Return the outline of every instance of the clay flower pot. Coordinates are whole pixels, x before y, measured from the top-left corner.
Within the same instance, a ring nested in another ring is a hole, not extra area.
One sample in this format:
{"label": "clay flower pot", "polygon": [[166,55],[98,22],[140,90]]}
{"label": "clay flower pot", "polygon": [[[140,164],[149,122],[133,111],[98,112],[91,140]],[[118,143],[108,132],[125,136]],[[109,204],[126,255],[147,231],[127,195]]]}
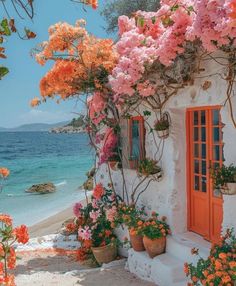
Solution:
{"label": "clay flower pot", "polygon": [[162,139],[164,139],[168,137],[169,135],[169,129],[164,129],[166,130],[156,130],[157,132],[158,137]]}
{"label": "clay flower pot", "polygon": [[138,252],[145,251],[145,249],[143,241],[143,237],[142,235],[138,235],[134,234],[131,232],[129,232],[130,240],[131,245],[134,250]]}
{"label": "clay flower pot", "polygon": [[116,171],[118,170],[118,166],[119,162],[115,161],[108,161],[109,166],[111,170]]}
{"label": "clay flower pot", "polygon": [[92,247],[92,251],[95,258],[98,263],[98,264],[102,265],[104,263],[108,263],[116,259],[117,255],[117,248],[116,244],[110,243],[110,244],[105,246],[99,247]]}
{"label": "clay flower pot", "polygon": [[225,195],[235,195],[236,193],[236,183],[227,183],[226,187],[221,189],[221,193]]}
{"label": "clay flower pot", "polygon": [[153,258],[156,256],[157,256],[164,253],[165,252],[166,244],[166,237],[157,238],[152,240],[145,236],[143,238],[143,242],[146,250],[150,257]]}

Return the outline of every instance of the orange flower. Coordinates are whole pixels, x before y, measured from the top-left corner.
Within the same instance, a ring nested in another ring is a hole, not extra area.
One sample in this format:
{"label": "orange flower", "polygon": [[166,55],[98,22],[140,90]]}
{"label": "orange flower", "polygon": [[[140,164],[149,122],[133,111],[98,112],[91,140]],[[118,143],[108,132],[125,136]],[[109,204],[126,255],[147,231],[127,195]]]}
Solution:
{"label": "orange flower", "polygon": [[229,266],[231,269],[236,268],[236,261],[231,261],[230,263],[229,261]]}
{"label": "orange flower", "polygon": [[7,264],[9,269],[14,269],[16,264],[16,256],[15,251],[11,246],[10,251],[10,252],[7,257]]}
{"label": "orange flower", "polygon": [[34,97],[36,98],[32,99],[30,103],[31,107],[35,107],[38,106],[41,102],[39,98],[38,97]]}
{"label": "orange flower", "polygon": [[105,237],[109,237],[112,233],[110,230],[105,230]]}
{"label": "orange flower", "polygon": [[187,276],[189,274],[189,270],[188,263],[185,263],[184,266],[184,272]]}
{"label": "orange flower", "polygon": [[2,222],[6,225],[8,226],[12,226],[12,218],[8,215],[4,214],[0,214],[0,222]]}
{"label": "orange flower", "polygon": [[220,253],[219,256],[219,258],[223,260],[227,258],[227,257],[226,253]]}
{"label": "orange flower", "polygon": [[100,183],[96,185],[93,192],[93,197],[98,200],[102,198],[101,197],[105,194],[105,191],[101,183]]}
{"label": "orange flower", "polygon": [[225,275],[227,276],[223,276],[221,279],[223,283],[227,283],[231,282],[231,279],[229,275]]}
{"label": "orange flower", "polygon": [[1,167],[0,170],[0,176],[2,176],[4,178],[8,177],[10,173],[10,172],[7,168]]}
{"label": "orange flower", "polygon": [[143,221],[138,221],[138,224],[137,222],[138,226],[142,226],[143,225]]}
{"label": "orange flower", "polygon": [[20,243],[26,244],[29,240],[28,230],[26,226],[25,225],[21,225],[21,226],[14,229],[14,233],[16,236],[17,242]]}

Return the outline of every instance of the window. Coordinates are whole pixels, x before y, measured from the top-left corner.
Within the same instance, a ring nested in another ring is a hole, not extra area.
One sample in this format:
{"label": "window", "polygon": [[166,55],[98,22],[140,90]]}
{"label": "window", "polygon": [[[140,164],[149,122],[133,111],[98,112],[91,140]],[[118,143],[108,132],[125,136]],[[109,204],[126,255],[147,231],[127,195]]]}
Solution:
{"label": "window", "polygon": [[129,121],[129,155],[130,167],[132,168],[136,168],[138,160],[142,160],[145,156],[145,135],[144,120],[142,116],[138,116],[136,117],[132,117]]}

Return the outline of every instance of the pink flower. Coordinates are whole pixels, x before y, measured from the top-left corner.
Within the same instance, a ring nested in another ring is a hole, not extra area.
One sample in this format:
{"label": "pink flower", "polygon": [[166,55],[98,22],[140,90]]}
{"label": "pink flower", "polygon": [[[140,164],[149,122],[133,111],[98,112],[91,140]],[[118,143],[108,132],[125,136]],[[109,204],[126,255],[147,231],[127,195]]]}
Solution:
{"label": "pink flower", "polygon": [[73,212],[74,214],[77,218],[81,217],[82,213],[81,212],[82,207],[83,209],[83,205],[80,203],[76,203],[73,208]]}
{"label": "pink flower", "polygon": [[102,164],[108,161],[109,158],[114,154],[114,150],[116,147],[118,142],[118,138],[116,134],[115,134],[113,129],[111,128],[107,128],[105,134],[102,144],[103,144],[102,149],[101,147],[100,158],[99,163]]}
{"label": "pink flower", "polygon": [[86,226],[83,228],[80,227],[78,231],[78,235],[80,239],[85,240],[90,240],[92,235],[91,231],[89,227],[90,226]]}
{"label": "pink flower", "polygon": [[116,206],[112,206],[112,208],[111,208],[106,211],[106,215],[107,219],[111,222],[114,222],[115,218],[117,214],[117,210]]}
{"label": "pink flower", "polygon": [[96,199],[92,199],[91,204],[92,202],[92,207],[96,209],[98,208],[97,200]]}
{"label": "pink flower", "polygon": [[91,220],[92,218],[93,223],[95,223],[100,216],[101,216],[101,214],[99,210],[96,211],[92,210],[89,215],[90,215]]}

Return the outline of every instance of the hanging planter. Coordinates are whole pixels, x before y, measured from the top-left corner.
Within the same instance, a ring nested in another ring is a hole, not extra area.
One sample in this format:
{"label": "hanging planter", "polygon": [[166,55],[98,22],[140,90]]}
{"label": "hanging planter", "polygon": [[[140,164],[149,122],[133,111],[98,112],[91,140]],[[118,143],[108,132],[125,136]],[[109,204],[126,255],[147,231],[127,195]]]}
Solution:
{"label": "hanging planter", "polygon": [[236,195],[236,167],[231,164],[232,165],[228,166],[223,165],[222,167],[218,167],[211,170],[211,176],[213,180],[215,189],[219,189],[223,195]]}
{"label": "hanging planter", "polygon": [[157,161],[156,161],[152,159],[146,158],[142,160],[141,160],[138,165],[138,171],[139,175],[144,176],[152,176],[158,180],[160,181],[162,179],[163,173],[161,167],[157,165]]}
{"label": "hanging planter", "polygon": [[233,183],[227,183],[223,188],[222,186],[220,190],[222,194],[227,195],[236,195],[236,184],[235,182]]}
{"label": "hanging planter", "polygon": [[119,163],[121,162],[115,161],[108,161],[108,164],[111,170],[116,171],[119,169]]}
{"label": "hanging planter", "polygon": [[165,139],[170,136],[169,135],[170,131],[169,132],[170,126],[170,117],[168,113],[166,111],[160,118],[160,119],[155,122],[154,125],[154,130],[156,130],[157,134],[160,139]]}
{"label": "hanging planter", "polygon": [[110,243],[110,244],[100,247],[92,247],[92,251],[95,258],[99,265],[101,265],[104,263],[109,263],[115,260],[117,256],[117,245],[114,243]]}

